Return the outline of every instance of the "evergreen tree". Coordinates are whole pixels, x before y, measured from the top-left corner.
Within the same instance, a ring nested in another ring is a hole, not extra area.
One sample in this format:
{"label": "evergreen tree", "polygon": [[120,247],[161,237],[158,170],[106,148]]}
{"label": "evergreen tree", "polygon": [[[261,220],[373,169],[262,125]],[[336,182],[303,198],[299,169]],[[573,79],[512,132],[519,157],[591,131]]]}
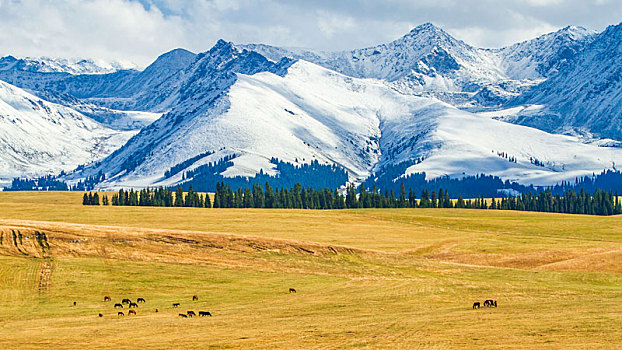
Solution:
{"label": "evergreen tree", "polygon": [[183,207],[185,204],[184,200],[184,196],[183,191],[181,186],[178,186],[175,193],[174,206],[177,207]]}

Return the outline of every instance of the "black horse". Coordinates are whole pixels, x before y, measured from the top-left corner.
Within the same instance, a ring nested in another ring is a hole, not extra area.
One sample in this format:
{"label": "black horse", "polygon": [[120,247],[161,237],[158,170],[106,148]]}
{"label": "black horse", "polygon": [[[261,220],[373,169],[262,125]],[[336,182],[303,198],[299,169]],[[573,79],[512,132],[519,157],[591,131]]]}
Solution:
{"label": "black horse", "polygon": [[103,314],[99,313],[98,315],[99,317],[103,317]]}
{"label": "black horse", "polygon": [[178,316],[180,317],[187,318],[187,315],[185,314],[179,313]]}
{"label": "black horse", "polygon": [[136,307],[137,309],[138,305],[138,304],[133,302],[130,302],[129,307]]}
{"label": "black horse", "polygon": [[114,308],[123,308],[123,304],[119,303],[115,303]]}
{"label": "black horse", "polygon": [[477,309],[475,308],[479,309],[480,307],[480,302],[475,302],[473,305],[473,309]]}
{"label": "black horse", "polygon": [[296,293],[296,289],[292,288],[289,288],[289,293]]}
{"label": "black horse", "polygon": [[174,303],[171,305],[175,308],[180,306],[180,303]]}
{"label": "black horse", "polygon": [[137,303],[144,303],[146,302],[144,298],[138,298],[137,301]]}
{"label": "black horse", "polygon": [[209,312],[205,311],[199,311],[199,316],[203,317],[204,316],[210,316],[211,318],[212,314]]}
{"label": "black horse", "polygon": [[187,311],[187,315],[191,317],[196,316],[196,313],[193,311]]}
{"label": "black horse", "polygon": [[129,299],[123,299],[122,302],[122,304],[127,304],[131,303],[131,300]]}
{"label": "black horse", "polygon": [[118,314],[118,316],[125,316],[124,313],[119,311]]}
{"label": "black horse", "polygon": [[487,299],[489,300],[485,300],[484,305],[486,307],[497,307],[497,302],[495,300]]}

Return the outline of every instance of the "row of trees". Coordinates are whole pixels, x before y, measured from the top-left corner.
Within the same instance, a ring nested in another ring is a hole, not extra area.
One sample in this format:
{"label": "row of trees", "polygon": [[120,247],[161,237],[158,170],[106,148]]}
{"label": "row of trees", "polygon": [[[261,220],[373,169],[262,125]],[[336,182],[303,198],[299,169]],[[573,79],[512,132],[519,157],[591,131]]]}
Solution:
{"label": "row of trees", "polygon": [[181,186],[178,186],[174,194],[170,189],[161,187],[154,189],[147,188],[139,191],[121,189],[112,196],[111,203],[114,206],[145,206],[168,207],[193,207],[210,208],[212,207],[209,195],[200,194],[195,192],[191,186],[185,196]]}
{"label": "row of trees", "polygon": [[[363,184],[358,192],[354,186],[348,187],[344,196],[338,190],[305,188],[298,184],[290,188],[272,188],[268,182],[264,186],[256,185],[233,190],[228,184],[221,182],[216,185],[213,208],[273,208],[318,209],[383,208],[461,208],[530,211],[599,215],[613,215],[622,214],[622,201],[611,191],[596,190],[592,196],[582,189],[579,193],[568,189],[564,195],[554,195],[551,189],[535,194],[530,193],[487,200],[482,197],[464,200],[460,195],[457,200],[452,200],[448,190],[429,191],[424,189],[418,199],[412,190],[406,191],[404,184],[400,185],[400,192],[396,195],[393,190],[382,193],[375,186],[368,191]],[[112,196],[111,204],[117,206],[147,206],[212,208],[209,195],[195,193],[191,186],[185,195],[180,185],[174,193],[168,188],[146,189],[139,191],[121,189]],[[84,195],[83,205],[100,205],[98,193]],[[108,205],[108,197],[103,195],[103,204]]]}
{"label": "row of trees", "polygon": [[217,184],[214,199],[214,208],[282,208],[305,209],[343,209],[347,208],[344,196],[337,191],[326,188],[316,190],[311,187],[303,188],[299,182],[289,189],[283,187],[273,189],[267,181],[264,187],[255,183],[252,188],[246,187],[242,188],[240,187],[235,191],[227,184],[221,182]]}

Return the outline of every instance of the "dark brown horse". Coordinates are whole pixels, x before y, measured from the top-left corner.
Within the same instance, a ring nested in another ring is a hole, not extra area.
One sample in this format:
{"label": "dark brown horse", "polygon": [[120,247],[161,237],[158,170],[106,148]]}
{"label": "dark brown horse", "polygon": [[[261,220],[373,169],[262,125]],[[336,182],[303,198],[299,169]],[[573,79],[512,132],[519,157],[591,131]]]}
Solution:
{"label": "dark brown horse", "polygon": [[131,308],[128,312],[128,315],[133,315],[131,314],[136,315],[136,311],[132,309]]}
{"label": "dark brown horse", "polygon": [[475,309],[477,308],[478,310],[480,307],[480,302],[476,302],[474,303],[472,308]]}
{"label": "dark brown horse", "polygon": [[178,316],[180,317],[187,318],[187,315],[185,314],[179,313]]}
{"label": "dark brown horse", "polygon": [[180,306],[180,303],[174,303],[171,305],[175,308]]}
{"label": "dark brown horse", "polygon": [[133,302],[130,302],[129,307],[136,307],[137,309],[138,305],[138,304]]}
{"label": "dark brown horse", "polygon": [[142,303],[140,302],[145,303],[146,302],[144,298],[138,298],[137,301],[137,303]]}
{"label": "dark brown horse", "polygon": [[123,308],[123,304],[119,303],[115,303],[114,306],[114,308]]}
{"label": "dark brown horse", "polygon": [[109,296],[104,296],[104,302],[109,301],[111,301],[111,297]]}
{"label": "dark brown horse", "polygon": [[99,313],[98,315],[99,317],[103,317],[103,314]]}
{"label": "dark brown horse", "polygon": [[212,314],[209,312],[205,311],[199,311],[199,316],[203,317],[204,316],[210,316],[211,318]]}
{"label": "dark brown horse", "polygon": [[289,293],[296,293],[296,289],[292,288],[289,288]]}
{"label": "dark brown horse", "polygon": [[196,295],[195,294],[192,298],[193,301],[198,301],[198,296]]}
{"label": "dark brown horse", "polygon": [[196,313],[193,311],[187,311],[187,315],[191,317],[196,316]]}
{"label": "dark brown horse", "polygon": [[127,304],[131,303],[131,300],[129,299],[122,299],[122,304]]}
{"label": "dark brown horse", "polygon": [[125,314],[123,312],[119,311],[118,314],[118,316],[125,316]]}

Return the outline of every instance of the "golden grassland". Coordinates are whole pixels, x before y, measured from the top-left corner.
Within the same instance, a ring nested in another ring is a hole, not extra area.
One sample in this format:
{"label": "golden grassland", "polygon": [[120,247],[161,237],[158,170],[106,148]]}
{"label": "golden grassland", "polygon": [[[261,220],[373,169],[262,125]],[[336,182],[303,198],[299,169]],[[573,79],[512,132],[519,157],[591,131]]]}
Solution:
{"label": "golden grassland", "polygon": [[[622,217],[602,217],[520,212],[447,209],[379,209],[338,211],[111,207],[82,207],[80,193],[56,193],[0,192],[0,348],[291,348],[593,348],[621,348],[622,339]],[[109,294],[115,302],[142,297],[148,300],[137,309],[138,316],[117,317],[112,303],[101,301]],[[215,317],[181,319],[178,312],[209,310]],[[498,301],[499,308],[470,309],[473,302],[490,298]],[[171,307],[174,302],[182,303],[179,309]],[[292,286],[298,293],[287,293]]]}

